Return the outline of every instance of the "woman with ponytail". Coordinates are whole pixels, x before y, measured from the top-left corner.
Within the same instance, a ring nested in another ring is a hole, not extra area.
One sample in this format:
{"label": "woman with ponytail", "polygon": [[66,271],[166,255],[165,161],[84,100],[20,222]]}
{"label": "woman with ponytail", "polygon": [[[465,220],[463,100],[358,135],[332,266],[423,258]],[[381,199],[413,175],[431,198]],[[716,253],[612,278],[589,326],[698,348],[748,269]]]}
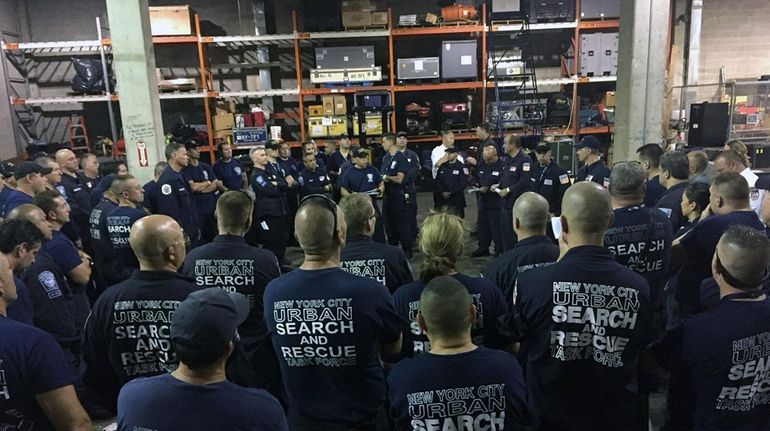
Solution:
{"label": "woman with ponytail", "polygon": [[434,278],[440,276],[450,276],[462,283],[471,294],[477,311],[477,317],[471,329],[471,336],[474,344],[494,348],[507,348],[511,343],[497,329],[496,322],[498,317],[507,314],[508,308],[499,289],[491,282],[482,278],[472,277],[458,272],[457,261],[463,252],[464,238],[464,230],[462,220],[456,216],[445,212],[430,213],[420,226],[419,247],[424,256],[419,280],[401,287],[394,293],[394,302],[399,313],[409,321],[409,328],[404,330],[401,357],[410,357],[430,351],[428,339],[417,323],[417,317],[420,307],[420,296],[425,285]]}

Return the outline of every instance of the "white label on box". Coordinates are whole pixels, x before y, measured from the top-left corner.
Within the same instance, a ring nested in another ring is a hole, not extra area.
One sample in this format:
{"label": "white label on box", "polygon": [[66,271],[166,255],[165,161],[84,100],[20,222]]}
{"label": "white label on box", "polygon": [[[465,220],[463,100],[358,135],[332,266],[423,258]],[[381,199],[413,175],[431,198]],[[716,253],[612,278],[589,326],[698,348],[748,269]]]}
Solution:
{"label": "white label on box", "polygon": [[323,126],[331,126],[333,122],[331,117],[323,117],[321,122]]}
{"label": "white label on box", "polygon": [[367,125],[367,129],[376,129],[377,127],[377,123],[373,122],[368,122]]}
{"label": "white label on box", "polygon": [[349,57],[348,56],[344,56],[343,59],[346,63],[347,62],[349,61]]}
{"label": "white label on box", "polygon": [[469,55],[465,56],[461,56],[461,65],[472,65],[473,63],[473,57]]}
{"label": "white label on box", "polygon": [[414,70],[417,71],[423,71],[424,69],[422,60],[416,60],[414,63]]}
{"label": "white label on box", "polygon": [[446,45],[445,43],[445,49],[448,51],[452,50],[451,49],[451,44],[447,43]]}
{"label": "white label on box", "polygon": [[313,125],[312,127],[312,131],[313,135],[321,135],[323,132],[323,127],[318,125]]}

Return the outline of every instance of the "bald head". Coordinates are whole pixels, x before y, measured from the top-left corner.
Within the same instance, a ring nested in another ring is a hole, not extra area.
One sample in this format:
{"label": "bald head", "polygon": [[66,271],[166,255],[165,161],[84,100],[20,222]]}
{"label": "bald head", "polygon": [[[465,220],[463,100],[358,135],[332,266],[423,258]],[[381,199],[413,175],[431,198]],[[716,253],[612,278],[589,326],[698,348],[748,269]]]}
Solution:
{"label": "bald head", "polygon": [[542,195],[532,192],[526,192],[519,197],[515,202],[513,209],[514,225],[517,231],[534,233],[544,235],[549,216],[549,206],[548,202]]}
{"label": "bald head", "polygon": [[[306,255],[323,255],[332,254],[341,244],[338,238],[341,233],[343,239],[346,232],[344,217],[333,202],[325,200],[319,197],[306,200],[297,211],[295,218],[295,237]],[[335,216],[337,220],[337,232],[334,232]],[[334,211],[332,214],[332,206]]]}
{"label": "bald head", "polygon": [[30,221],[40,230],[46,240],[52,239],[52,229],[51,225],[42,209],[36,205],[32,204],[23,204],[13,209],[7,216],[8,219],[17,219]]}
{"label": "bald head", "polygon": [[68,149],[61,149],[55,153],[55,158],[61,169],[66,173],[73,174],[77,171],[79,164],[78,158],[74,152]]}
{"label": "bald head", "polygon": [[450,276],[440,276],[432,279],[423,290],[420,297],[420,313],[429,336],[434,337],[457,338],[470,333],[472,313],[471,312],[472,302],[470,294],[465,286]]}
{"label": "bald head", "polygon": [[[137,220],[130,229],[129,243],[141,264],[149,263],[153,265],[165,265],[174,264],[177,268],[181,264],[179,257],[180,253],[182,263],[185,256],[185,237],[180,225],[173,219],[164,215],[150,215]],[[170,257],[173,253],[174,258]]]}
{"label": "bald head", "polygon": [[[725,282],[732,287],[740,289],[753,288],[761,285],[770,264],[770,241],[761,231],[742,225],[733,225],[721,237],[717,247],[714,259],[713,271],[717,280]],[[721,268],[717,262],[721,263]],[[729,274],[724,274],[725,270]]]}
{"label": "bald head", "polygon": [[589,181],[585,181],[574,184],[565,193],[562,204],[562,216],[568,223],[569,234],[586,235],[599,235],[603,237],[612,220],[613,215],[609,193],[604,187]]}

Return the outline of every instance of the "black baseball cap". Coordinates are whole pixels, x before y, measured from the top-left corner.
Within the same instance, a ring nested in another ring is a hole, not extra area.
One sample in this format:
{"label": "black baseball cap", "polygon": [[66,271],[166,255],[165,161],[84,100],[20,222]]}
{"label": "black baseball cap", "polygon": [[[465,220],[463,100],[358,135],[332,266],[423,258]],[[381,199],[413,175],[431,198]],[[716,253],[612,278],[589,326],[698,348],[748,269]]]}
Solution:
{"label": "black baseball cap", "polygon": [[3,162],[1,163],[0,164],[0,174],[4,178],[6,178],[14,176],[14,174],[15,166],[10,162]]}
{"label": "black baseball cap", "polygon": [[407,137],[407,133],[404,131],[400,131],[397,133],[397,137]]}
{"label": "black baseball cap", "polygon": [[351,150],[352,157],[363,158],[367,157],[369,155],[368,154],[367,150],[361,147],[357,147]]}
{"label": "black baseball cap", "polygon": [[589,135],[582,138],[580,142],[575,145],[575,149],[578,149],[586,147],[592,149],[599,150],[600,146],[600,142],[594,135]]}
{"label": "black baseball cap", "polygon": [[537,144],[535,151],[537,153],[545,153],[552,150],[549,143],[544,141],[542,141]]}
{"label": "black baseball cap", "polygon": [[239,293],[228,293],[219,288],[208,288],[193,292],[178,306],[173,315],[171,323],[171,337],[174,342],[182,342],[194,349],[200,349],[201,353],[212,356],[221,353],[228,342],[237,339],[236,332],[239,325],[244,322],[249,313],[249,304],[247,298]]}
{"label": "black baseball cap", "polygon": [[36,163],[28,161],[24,161],[19,164],[15,167],[13,175],[17,180],[22,178],[27,175],[37,173],[42,175],[46,175],[52,173],[52,168],[46,167],[41,166]]}
{"label": "black baseball cap", "polygon": [[265,143],[265,149],[273,150],[277,150],[280,149],[281,145],[279,143],[272,141]]}

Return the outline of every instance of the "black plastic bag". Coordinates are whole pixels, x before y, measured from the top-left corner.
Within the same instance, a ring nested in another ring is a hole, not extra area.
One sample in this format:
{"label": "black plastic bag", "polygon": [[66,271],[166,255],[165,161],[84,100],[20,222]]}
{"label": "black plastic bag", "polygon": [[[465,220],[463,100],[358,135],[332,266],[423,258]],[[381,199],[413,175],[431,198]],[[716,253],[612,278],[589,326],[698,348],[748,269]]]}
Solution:
{"label": "black plastic bag", "polygon": [[72,63],[76,72],[76,76],[72,79],[72,90],[79,93],[101,93],[105,91],[103,68],[101,60],[82,58],[72,58]]}

